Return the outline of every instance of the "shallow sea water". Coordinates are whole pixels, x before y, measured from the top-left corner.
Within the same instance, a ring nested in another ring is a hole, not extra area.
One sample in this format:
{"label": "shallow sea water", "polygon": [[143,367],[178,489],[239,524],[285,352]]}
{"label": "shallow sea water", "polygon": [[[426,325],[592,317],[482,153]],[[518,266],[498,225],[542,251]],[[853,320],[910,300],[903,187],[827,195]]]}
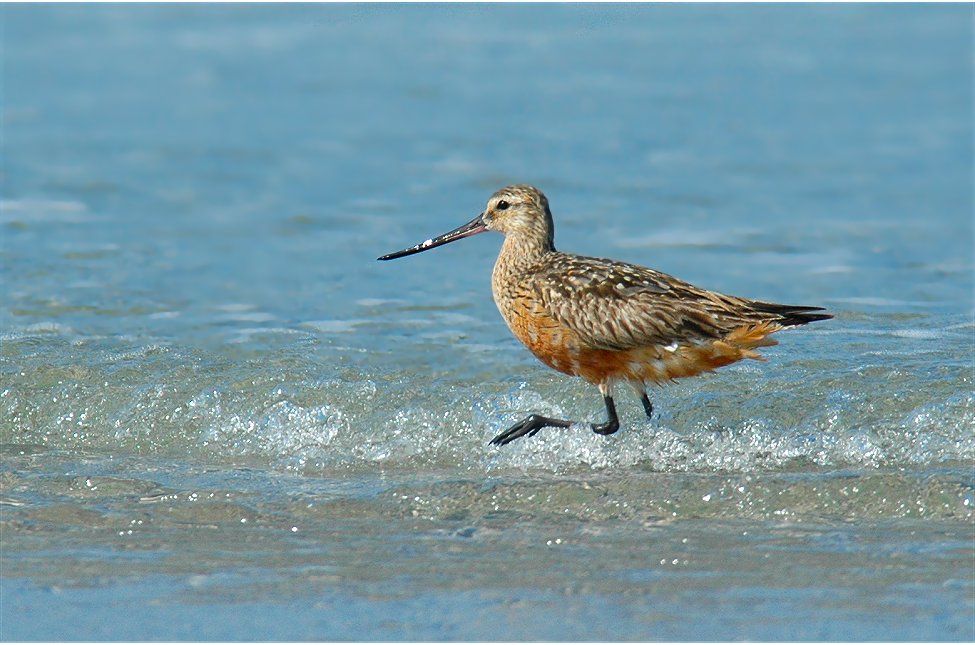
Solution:
{"label": "shallow sea water", "polygon": [[[0,638],[7,640],[404,640],[975,640],[975,368],[971,8],[963,5],[887,6],[383,6],[3,5],[3,167],[0,209]],[[621,432],[602,438],[579,426],[492,448],[487,440],[530,412],[598,421],[604,412],[596,389],[547,370],[511,337],[490,299],[489,276],[501,239],[489,234],[389,264],[374,260],[473,218],[492,191],[511,181],[536,183],[552,200],[560,249],[646,264],[712,289],[768,300],[826,306],[836,319],[781,334],[766,358],[652,391],[656,416],[648,423],[636,399],[620,392]]]}

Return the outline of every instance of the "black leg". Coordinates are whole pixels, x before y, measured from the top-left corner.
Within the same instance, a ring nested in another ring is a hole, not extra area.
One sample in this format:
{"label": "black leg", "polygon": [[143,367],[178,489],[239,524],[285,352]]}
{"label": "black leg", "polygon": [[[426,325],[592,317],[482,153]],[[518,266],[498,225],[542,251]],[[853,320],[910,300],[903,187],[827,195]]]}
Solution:
{"label": "black leg", "polygon": [[[505,445],[522,436],[533,436],[541,429],[545,427],[552,427],[569,428],[572,422],[566,420],[556,419],[533,414],[499,434],[491,440],[489,444],[500,446]],[[619,429],[620,425],[613,399],[609,396],[603,396],[609,418],[604,424],[591,424],[592,430],[596,433],[604,435],[613,434]]]}
{"label": "black leg", "polygon": [[490,441],[490,444],[500,446],[504,445],[522,436],[532,436],[545,427],[555,427],[566,428],[570,427],[571,422],[566,420],[550,418],[533,414],[526,418],[499,434]]}
{"label": "black leg", "polygon": [[652,419],[653,406],[646,392],[643,392],[641,398],[641,402],[643,405],[646,415],[648,419]]}
{"label": "black leg", "polygon": [[593,431],[598,434],[607,435],[615,433],[620,426],[614,402],[611,396],[606,395],[604,400],[609,418],[604,424],[592,424],[591,426]]}

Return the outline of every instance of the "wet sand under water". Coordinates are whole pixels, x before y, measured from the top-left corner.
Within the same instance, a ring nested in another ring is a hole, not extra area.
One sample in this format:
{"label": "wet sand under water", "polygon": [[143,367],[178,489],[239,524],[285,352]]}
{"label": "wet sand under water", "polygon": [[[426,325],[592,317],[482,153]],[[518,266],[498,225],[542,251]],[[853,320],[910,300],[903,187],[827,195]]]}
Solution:
{"label": "wet sand under water", "polygon": [[390,472],[380,475],[300,477],[244,467],[232,469],[127,459],[122,461],[6,446],[3,502],[4,570],[3,639],[28,639],[491,640],[495,639],[772,640],[968,640],[972,635],[973,492],[970,471],[962,465],[914,473],[878,470],[741,474],[581,472],[536,476],[512,473],[480,478]]}

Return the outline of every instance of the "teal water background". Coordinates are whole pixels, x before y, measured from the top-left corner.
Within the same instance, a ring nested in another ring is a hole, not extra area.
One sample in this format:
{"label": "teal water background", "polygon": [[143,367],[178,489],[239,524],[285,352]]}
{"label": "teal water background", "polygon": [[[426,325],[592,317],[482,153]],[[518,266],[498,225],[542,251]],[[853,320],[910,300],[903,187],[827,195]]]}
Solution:
{"label": "teal water background", "polygon": [[[975,414],[972,9],[966,5],[4,5],[2,16],[2,192],[0,196],[0,636],[3,640],[690,639],[975,640]],[[492,303],[488,278],[501,238],[485,235],[390,264],[374,258],[468,222],[494,190],[513,181],[534,183],[551,198],[559,249],[646,264],[711,289],[767,300],[826,306],[837,318],[781,335],[765,363],[749,362],[653,391],[658,416],[648,424],[637,401],[620,394],[621,431],[610,437],[551,429],[498,450],[486,442],[531,411],[589,421],[604,414],[596,389],[545,369],[510,335]]]}

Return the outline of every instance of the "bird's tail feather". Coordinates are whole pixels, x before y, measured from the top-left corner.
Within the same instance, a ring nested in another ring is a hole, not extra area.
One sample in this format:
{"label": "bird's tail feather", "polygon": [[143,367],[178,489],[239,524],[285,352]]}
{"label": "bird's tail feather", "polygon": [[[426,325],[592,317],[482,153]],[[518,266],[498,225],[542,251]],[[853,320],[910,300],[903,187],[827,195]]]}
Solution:
{"label": "bird's tail feather", "polygon": [[804,325],[809,323],[834,318],[831,314],[823,313],[824,307],[786,305],[756,301],[752,301],[752,309],[759,313],[771,314],[776,317],[775,322],[785,327]]}

